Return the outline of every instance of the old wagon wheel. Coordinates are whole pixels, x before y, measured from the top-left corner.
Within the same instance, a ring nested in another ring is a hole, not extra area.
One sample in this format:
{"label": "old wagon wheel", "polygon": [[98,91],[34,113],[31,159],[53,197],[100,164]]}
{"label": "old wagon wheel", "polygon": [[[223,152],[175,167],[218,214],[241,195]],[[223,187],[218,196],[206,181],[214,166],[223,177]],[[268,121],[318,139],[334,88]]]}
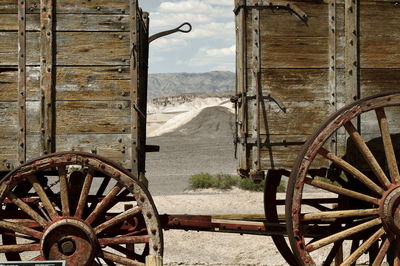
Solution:
{"label": "old wagon wheel", "polygon": [[[279,223],[278,209],[277,192],[278,187],[281,181],[283,175],[287,176],[290,172],[283,170],[269,170],[267,173],[264,189],[264,209],[266,221],[270,223]],[[296,266],[297,264],[296,258],[293,254],[283,235],[272,235],[271,237],[275,245],[280,253],[287,263],[292,266]]]}
{"label": "old wagon wheel", "polygon": [[[361,260],[368,261],[373,265],[380,265],[386,256],[390,262],[400,266],[400,177],[395,154],[399,152],[397,134],[400,128],[396,120],[400,112],[400,92],[366,98],[345,107],[332,116],[312,135],[304,146],[295,163],[289,182],[286,203],[288,234],[293,251],[300,265],[330,264],[335,256],[343,252],[343,262],[338,258],[342,265],[351,265]],[[328,140],[333,135],[345,138],[348,133],[347,151],[344,156],[337,156],[334,151],[330,151]],[[313,162],[320,164],[324,162],[331,165],[324,178],[318,178],[313,172]],[[312,188],[318,188],[314,201],[314,208],[307,207],[306,202]],[[367,143],[356,128],[356,122],[361,126],[363,136],[367,136],[371,140]],[[326,261],[318,261],[321,257]],[[370,256],[362,255],[368,252]]]}
{"label": "old wagon wheel", "polygon": [[[104,158],[91,154],[72,152],[65,152],[45,156],[26,163],[8,174],[0,182],[0,199],[2,206],[0,217],[0,233],[7,242],[0,246],[0,261],[13,259],[26,260],[66,260],[68,265],[143,265],[147,255],[161,256],[163,251],[162,232],[157,211],[148,190],[127,171]],[[22,193],[20,187],[26,188],[28,183],[31,188]],[[124,203],[128,203],[132,207],[124,210]]]}

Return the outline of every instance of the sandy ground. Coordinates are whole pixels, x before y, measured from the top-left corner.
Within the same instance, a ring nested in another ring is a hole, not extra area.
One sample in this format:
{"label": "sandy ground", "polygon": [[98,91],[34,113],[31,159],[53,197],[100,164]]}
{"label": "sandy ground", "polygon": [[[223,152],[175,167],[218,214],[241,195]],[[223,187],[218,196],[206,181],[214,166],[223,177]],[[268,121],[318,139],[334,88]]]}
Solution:
{"label": "sandy ground", "polygon": [[[260,265],[275,266],[284,265],[288,265],[280,254],[269,236],[244,235],[224,233],[172,230],[168,231],[164,231],[164,240],[165,244],[164,261],[165,265]],[[176,195],[158,196],[154,197],[155,203],[160,214],[200,214],[204,215],[215,214],[263,214],[263,193],[257,192],[250,192],[237,189],[232,190],[223,192],[213,190],[209,190],[198,192],[186,192],[186,194]],[[322,265],[333,245],[329,245],[311,254],[317,265]],[[317,191],[313,193],[307,193],[307,197],[318,198],[331,195],[329,193]],[[351,241],[345,241],[343,249],[345,258],[348,256],[351,245]],[[369,259],[367,255],[364,255],[357,261],[357,265],[368,265]],[[285,199],[285,193],[278,193],[278,199]],[[280,208],[279,213],[283,213],[283,208]]]}
{"label": "sandy ground", "polygon": [[[187,232],[178,230],[164,231],[165,248],[164,261],[165,265],[287,265],[276,249],[270,237],[262,236],[229,234],[225,233],[195,232]],[[217,193],[214,191],[204,191],[200,193],[190,193],[182,195],[158,196],[154,197],[155,202],[160,214],[166,213],[173,214],[214,214],[255,213],[263,213],[263,193],[248,192],[237,189],[229,192]]]}

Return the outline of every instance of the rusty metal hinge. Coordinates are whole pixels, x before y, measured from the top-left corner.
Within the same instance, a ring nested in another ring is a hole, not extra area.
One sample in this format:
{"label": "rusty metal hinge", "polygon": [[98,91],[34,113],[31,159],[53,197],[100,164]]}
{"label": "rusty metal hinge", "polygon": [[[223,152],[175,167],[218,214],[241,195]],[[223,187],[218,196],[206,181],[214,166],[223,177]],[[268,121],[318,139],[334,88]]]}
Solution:
{"label": "rusty metal hinge", "polygon": [[243,8],[247,6],[251,7],[264,8],[283,8],[288,10],[293,13],[300,19],[304,22],[307,22],[308,18],[307,14],[300,8],[294,3],[292,1],[278,0],[247,0],[250,4],[246,4],[244,0],[238,3],[233,12],[237,15],[241,8]]}

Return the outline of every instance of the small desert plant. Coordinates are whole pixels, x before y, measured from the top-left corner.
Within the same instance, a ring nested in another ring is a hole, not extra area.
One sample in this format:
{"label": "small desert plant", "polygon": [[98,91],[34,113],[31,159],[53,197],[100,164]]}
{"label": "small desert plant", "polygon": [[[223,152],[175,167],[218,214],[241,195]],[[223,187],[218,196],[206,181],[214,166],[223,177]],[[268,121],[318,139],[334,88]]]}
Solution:
{"label": "small desert plant", "polygon": [[210,174],[206,173],[199,173],[201,174],[192,175],[189,180],[190,186],[195,189],[204,188],[210,188],[215,187],[216,182],[214,177]]}
{"label": "small desert plant", "polygon": [[265,180],[264,180],[257,184],[253,180],[246,178],[242,178],[244,179],[240,179],[239,184],[238,183],[239,188],[244,189],[242,190],[257,191],[263,191],[264,189],[265,184]]}
{"label": "small desert plant", "polygon": [[[243,179],[237,176],[226,174],[220,174],[212,175],[208,173],[200,173],[190,177],[189,182],[191,188],[196,189],[213,188],[227,190],[225,189],[230,189],[233,187],[238,187],[244,190],[253,191],[263,191],[265,184],[265,180],[258,184],[254,183],[251,179],[243,178]],[[285,184],[282,180],[277,189],[278,192],[285,192]]]}
{"label": "small desert plant", "polygon": [[237,185],[239,181],[239,177],[227,174],[219,174],[215,175],[216,184],[216,188],[221,189],[230,189],[234,186],[238,186]]}

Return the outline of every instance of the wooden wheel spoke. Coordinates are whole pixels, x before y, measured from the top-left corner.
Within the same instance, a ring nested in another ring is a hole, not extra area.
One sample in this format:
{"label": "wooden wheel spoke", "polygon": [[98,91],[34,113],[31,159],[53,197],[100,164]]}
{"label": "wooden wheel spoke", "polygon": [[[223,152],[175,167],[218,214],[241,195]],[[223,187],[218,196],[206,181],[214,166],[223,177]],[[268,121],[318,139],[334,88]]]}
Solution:
{"label": "wooden wheel spoke", "polygon": [[353,217],[370,216],[374,215],[378,215],[379,208],[375,208],[373,209],[361,209],[347,210],[329,211],[321,212],[317,212],[302,214],[300,218],[302,222],[317,221],[329,220],[334,219]]}
{"label": "wooden wheel spoke", "polygon": [[342,231],[321,239],[311,244],[306,246],[306,251],[311,252],[327,245],[344,239],[352,235],[360,232],[370,228],[377,225],[381,224],[381,218],[377,218],[372,220],[358,225],[344,230]]}
{"label": "wooden wheel spoke", "polygon": [[142,208],[140,207],[136,207],[131,209],[130,209],[118,215],[94,228],[95,233],[98,234],[102,232],[108,228],[116,225],[120,223],[141,212]]}
{"label": "wooden wheel spoke", "polygon": [[353,124],[349,121],[344,124],[344,125],[351,138],[354,142],[361,153],[363,157],[371,168],[374,173],[382,185],[387,189],[391,184],[391,183],[380,166],[372,153],[362,138],[360,134],[356,129]]}
{"label": "wooden wheel spoke", "polygon": [[379,108],[375,110],[379,124],[383,143],[387,162],[391,179],[393,183],[400,183],[400,177],[395,154],[389,130],[388,120],[387,120],[385,112],[383,108]]}
{"label": "wooden wheel spoke", "polygon": [[321,155],[327,159],[333,162],[339,166],[345,171],[351,174],[361,182],[372,190],[381,195],[384,193],[384,190],[366,176],[361,172],[353,166],[337,156],[323,148],[322,148],[317,152]]}
{"label": "wooden wheel spoke", "polygon": [[354,198],[363,201],[369,202],[374,204],[378,204],[378,199],[364,194],[347,189],[321,181],[317,180],[314,180],[310,178],[305,178],[304,182],[307,184],[326,190],[334,193]]}
{"label": "wooden wheel spoke", "polygon": [[32,175],[28,177],[28,179],[32,185],[43,204],[44,207],[49,215],[52,219],[56,218],[58,215],[55,209],[52,204],[43,188],[40,184],[36,176],[34,175]]}
{"label": "wooden wheel spoke", "polygon": [[337,255],[342,253],[342,248],[343,240],[341,241],[335,242],[326,259],[323,264],[323,266],[330,266],[334,259],[335,259],[335,262],[337,262]]}
{"label": "wooden wheel spoke", "polygon": [[70,214],[69,200],[68,191],[68,185],[67,181],[66,170],[65,166],[62,166],[58,168],[58,169],[60,181],[60,195],[62,207],[62,215],[65,216],[69,216]]}
{"label": "wooden wheel spoke", "polygon": [[130,244],[145,243],[149,243],[150,237],[147,235],[143,235],[145,236],[122,236],[110,238],[102,238],[98,239],[100,244],[101,245],[105,246],[113,244]]}
{"label": "wooden wheel spoke", "polygon": [[106,251],[103,251],[103,254],[102,254],[105,260],[108,260],[114,262],[119,263],[123,265],[133,265],[144,266],[145,264],[135,260],[120,256]]}
{"label": "wooden wheel spoke", "polygon": [[365,252],[385,233],[385,231],[383,227],[382,227],[376,232],[361,245],[343,262],[343,265],[350,265],[353,263]]}
{"label": "wooden wheel spoke", "polygon": [[41,238],[43,234],[42,232],[29,228],[25,226],[20,225],[4,221],[0,221],[0,228],[1,228],[12,231],[27,235],[34,237],[36,239],[41,239]]}
{"label": "wooden wheel spoke", "polygon": [[373,266],[379,266],[383,263],[382,262],[386,255],[391,243],[390,244],[390,240],[387,238],[382,244],[378,253],[372,265]]}
{"label": "wooden wheel spoke", "polygon": [[0,245],[0,253],[15,252],[34,251],[36,251],[40,250],[41,246],[39,243],[34,243],[32,244],[23,244],[5,245]]}
{"label": "wooden wheel spoke", "polygon": [[90,224],[97,219],[100,214],[108,207],[110,203],[116,196],[121,190],[124,187],[119,183],[111,189],[108,193],[101,201],[91,213],[87,218],[85,221],[86,222],[89,224]]}
{"label": "wooden wheel spoke", "polygon": [[9,192],[8,194],[8,198],[17,206],[23,211],[27,214],[44,228],[45,227],[46,227],[48,222],[40,215],[28,205],[16,196],[13,192]]}
{"label": "wooden wheel spoke", "polygon": [[78,203],[75,214],[75,217],[80,218],[82,217],[85,207],[87,203],[87,198],[89,194],[89,192],[93,179],[93,170],[90,169],[85,178],[82,188]]}

